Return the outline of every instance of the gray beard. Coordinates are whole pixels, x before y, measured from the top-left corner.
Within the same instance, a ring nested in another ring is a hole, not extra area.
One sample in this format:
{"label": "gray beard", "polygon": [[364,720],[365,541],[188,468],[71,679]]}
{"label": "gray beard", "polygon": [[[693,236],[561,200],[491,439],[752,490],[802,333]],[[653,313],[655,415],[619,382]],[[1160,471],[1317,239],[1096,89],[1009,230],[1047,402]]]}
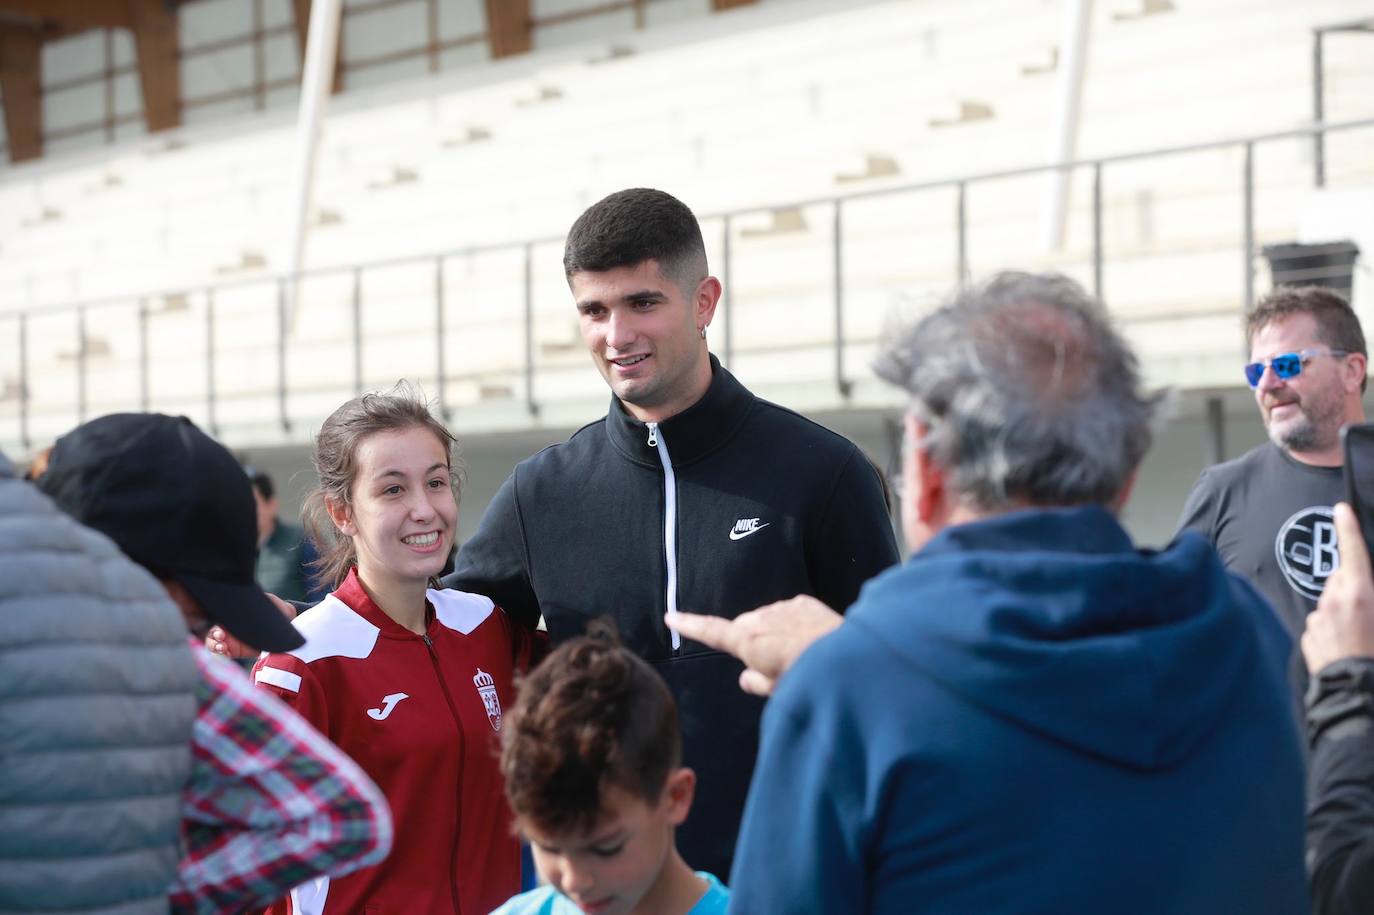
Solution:
{"label": "gray beard", "polygon": [[1304,411],[1300,422],[1289,426],[1281,431],[1271,426],[1267,430],[1270,440],[1277,446],[1287,451],[1306,452],[1325,449],[1334,445],[1338,434],[1324,435],[1312,418]]}

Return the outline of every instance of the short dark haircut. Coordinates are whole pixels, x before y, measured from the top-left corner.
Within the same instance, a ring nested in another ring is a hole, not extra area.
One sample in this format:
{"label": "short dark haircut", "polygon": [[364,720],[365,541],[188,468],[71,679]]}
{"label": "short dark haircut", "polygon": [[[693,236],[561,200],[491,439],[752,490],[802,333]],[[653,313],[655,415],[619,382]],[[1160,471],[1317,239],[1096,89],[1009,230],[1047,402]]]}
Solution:
{"label": "short dark haircut", "polygon": [[[1367,355],[1367,347],[1359,320],[1349,303],[1337,293],[1327,287],[1309,286],[1281,286],[1261,298],[1246,316],[1245,325],[1247,344],[1252,346],[1256,334],[1269,324],[1296,315],[1306,314],[1313,316],[1319,340],[1330,349]],[[1362,382],[1362,392],[1367,384],[1367,377]]]}
{"label": "short dark haircut", "polygon": [[596,621],[587,633],[560,646],[520,683],[518,699],[503,725],[501,764],[507,796],[516,817],[551,833],[584,833],[595,829],[602,815],[603,791],[615,786],[651,804],[660,798],[669,773],[681,763],[681,741],[676,706],[664,680],[644,661],[620,644],[609,621]]}
{"label": "short dark haircut", "polygon": [[688,295],[708,273],[707,257],[700,227],[692,211],[678,199],[662,191],[645,188],[634,188],[613,193],[589,207],[572,225],[565,244],[564,261],[565,274],[569,282],[578,271],[600,272],[623,267],[632,267],[650,259],[657,261],[661,272]]}
{"label": "short dark haircut", "polygon": [[264,472],[250,466],[245,468],[253,487],[264,501],[271,500],[274,494],[274,486],[271,478]]}

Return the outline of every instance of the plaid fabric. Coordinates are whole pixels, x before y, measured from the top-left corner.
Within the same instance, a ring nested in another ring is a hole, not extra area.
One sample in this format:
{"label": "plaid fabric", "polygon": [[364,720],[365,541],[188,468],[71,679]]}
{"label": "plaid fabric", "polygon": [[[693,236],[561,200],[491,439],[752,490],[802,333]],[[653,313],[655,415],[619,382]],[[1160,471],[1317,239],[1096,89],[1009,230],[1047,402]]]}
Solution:
{"label": "plaid fabric", "polygon": [[193,731],[193,771],[183,799],[184,854],[170,898],[173,913],[239,912],[280,899],[292,888],[320,875],[336,876],[379,863],[391,848],[392,822],[383,795],[357,765],[295,713],[264,690],[257,689],[236,665],[213,656],[193,641],[192,649],[203,677],[198,687],[199,712]]}

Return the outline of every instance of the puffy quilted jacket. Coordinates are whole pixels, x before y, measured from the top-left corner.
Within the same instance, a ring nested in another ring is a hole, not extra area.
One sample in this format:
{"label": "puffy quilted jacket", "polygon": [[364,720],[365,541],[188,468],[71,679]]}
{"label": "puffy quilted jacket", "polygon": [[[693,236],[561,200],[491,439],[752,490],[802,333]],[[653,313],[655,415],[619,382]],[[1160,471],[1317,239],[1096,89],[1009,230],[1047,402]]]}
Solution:
{"label": "puffy quilted jacket", "polygon": [[197,671],[187,646],[185,623],[156,580],[121,554],[111,541],[64,516],[33,486],[16,478],[12,466],[0,455],[0,913],[164,913],[179,859],[180,798],[191,768],[190,739],[197,708],[194,693]]}

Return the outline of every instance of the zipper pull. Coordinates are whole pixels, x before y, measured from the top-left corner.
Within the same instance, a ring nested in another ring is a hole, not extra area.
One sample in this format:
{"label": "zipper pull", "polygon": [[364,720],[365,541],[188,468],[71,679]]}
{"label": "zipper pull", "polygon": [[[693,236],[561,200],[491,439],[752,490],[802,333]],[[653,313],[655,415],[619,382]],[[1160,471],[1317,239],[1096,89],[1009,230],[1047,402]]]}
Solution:
{"label": "zipper pull", "polygon": [[651,447],[656,447],[658,442],[657,433],[658,422],[650,422],[646,424],[648,429],[648,435],[647,444]]}
{"label": "zipper pull", "polygon": [[432,648],[432,641],[430,637],[426,634],[422,634],[422,638],[425,643],[428,647]]}

